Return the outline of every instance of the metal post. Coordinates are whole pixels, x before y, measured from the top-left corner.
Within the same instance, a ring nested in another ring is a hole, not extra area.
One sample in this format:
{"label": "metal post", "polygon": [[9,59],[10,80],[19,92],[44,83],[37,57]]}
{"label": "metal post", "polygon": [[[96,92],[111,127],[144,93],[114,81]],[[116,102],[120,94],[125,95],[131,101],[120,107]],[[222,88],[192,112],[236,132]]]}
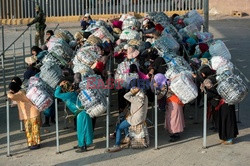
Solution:
{"label": "metal post", "polygon": [[64,117],[65,115],[64,122],[64,129],[68,129],[66,115],[67,117],[67,109],[66,111],[67,107],[66,109],[66,104],[64,104]]}
{"label": "metal post", "polygon": [[23,132],[23,123],[20,119],[20,132]]}
{"label": "metal post", "polygon": [[[198,101],[196,97],[195,102],[195,115],[194,124],[198,124]],[[195,79],[195,83],[197,86],[197,79]],[[183,45],[183,47],[184,47],[184,46]]]}
{"label": "metal post", "polygon": [[207,137],[206,139],[207,135],[207,94],[205,89],[204,91],[204,112],[203,117],[204,115],[203,126],[203,148],[207,148],[207,139],[206,141]]}
{"label": "metal post", "polygon": [[156,88],[154,89],[155,91],[155,150],[159,149],[158,148],[158,118],[157,115],[158,117],[157,106],[157,99]]}
{"label": "metal post", "polygon": [[9,101],[7,98],[6,103],[6,116],[7,130],[7,157],[10,157],[11,156],[10,151],[10,133],[9,118]]}
{"label": "metal post", "polygon": [[16,77],[17,73],[16,70],[17,72],[16,67],[16,55],[15,46],[15,42],[13,45],[13,54],[14,68],[14,74]]}
{"label": "metal post", "polygon": [[[31,53],[32,43],[32,27],[29,28],[30,44],[30,51]],[[39,47],[39,42],[38,45]]]}
{"label": "metal post", "polygon": [[1,55],[5,58],[4,52],[5,48],[5,44],[4,35],[4,26],[1,26],[2,30],[2,47],[3,55]]}
{"label": "metal post", "polygon": [[56,125],[56,148],[57,146],[56,154],[59,154],[60,153],[59,144],[59,136],[58,121],[58,101],[59,100],[55,99],[55,111]]}
{"label": "metal post", "polygon": [[[107,103],[107,108],[106,123],[106,149],[110,148],[109,147],[109,129],[110,113],[110,88],[108,88],[108,96],[106,97]],[[110,81],[111,77],[111,57],[110,55],[109,64],[109,74],[108,78]]]}
{"label": "metal post", "polygon": [[204,14],[204,31],[207,32],[209,31],[209,0],[204,0],[204,8],[203,6]]}
{"label": "metal post", "polygon": [[26,67],[25,60],[25,38],[23,33],[22,37],[23,41],[23,61],[24,69]]}
{"label": "metal post", "polygon": [[3,82],[4,86],[3,84],[4,88],[4,95],[6,95],[6,81],[5,72],[4,59],[4,51],[1,57],[2,65]]}

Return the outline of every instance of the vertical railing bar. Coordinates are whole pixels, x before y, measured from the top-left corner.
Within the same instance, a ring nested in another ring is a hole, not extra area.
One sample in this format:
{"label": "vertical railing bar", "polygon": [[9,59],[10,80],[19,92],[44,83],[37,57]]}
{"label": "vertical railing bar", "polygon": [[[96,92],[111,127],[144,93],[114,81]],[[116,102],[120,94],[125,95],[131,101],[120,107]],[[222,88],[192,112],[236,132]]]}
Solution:
{"label": "vertical railing bar", "polygon": [[10,129],[9,114],[9,101],[7,98],[6,103],[6,116],[7,130],[7,157],[10,157],[11,156],[10,151]]}
{"label": "vertical railing bar", "polygon": [[207,93],[205,89],[204,94],[204,106],[203,121],[203,148],[207,148],[207,137],[206,139],[207,135]]}
{"label": "vertical railing bar", "polygon": [[59,134],[58,119],[58,101],[56,97],[55,102],[55,111],[56,125],[56,148],[57,146],[56,150],[56,154],[59,154],[60,153],[59,140]]}
{"label": "vertical railing bar", "polygon": [[15,77],[17,75],[16,72],[16,55],[15,46],[15,42],[13,45],[13,60],[14,68],[14,72],[13,70]]}
{"label": "vertical railing bar", "polygon": [[23,61],[24,69],[26,65],[25,64],[25,38],[23,33],[22,37],[23,41]]}
{"label": "vertical railing bar", "polygon": [[156,87],[155,89],[155,97],[154,95],[155,99],[155,107],[154,105],[155,111],[155,150],[159,149],[158,148],[158,112],[157,108],[158,104],[157,105],[157,100]]}

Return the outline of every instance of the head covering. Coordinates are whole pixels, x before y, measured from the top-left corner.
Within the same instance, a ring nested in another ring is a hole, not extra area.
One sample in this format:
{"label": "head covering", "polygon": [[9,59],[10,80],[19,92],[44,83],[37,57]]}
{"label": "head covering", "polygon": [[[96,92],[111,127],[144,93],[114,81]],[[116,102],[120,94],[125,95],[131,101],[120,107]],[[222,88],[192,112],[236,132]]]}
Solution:
{"label": "head covering", "polygon": [[29,56],[31,57],[26,57],[25,60],[26,63],[30,65],[36,63],[37,59],[36,56]]}
{"label": "head covering", "polygon": [[146,18],[143,22],[144,27],[149,21],[150,20]]}
{"label": "head covering", "polygon": [[203,53],[207,51],[208,51],[209,48],[207,44],[203,43],[201,43],[199,44],[199,48],[201,52],[202,53]]}
{"label": "head covering", "polygon": [[112,22],[114,28],[117,28],[122,29],[122,26],[123,22],[118,20],[116,20]]}
{"label": "head covering", "polygon": [[204,65],[200,67],[202,68],[199,69],[199,73],[201,73],[205,74],[205,77],[207,77],[214,74],[214,72],[208,65]]}
{"label": "head covering", "polygon": [[38,5],[36,5],[35,8],[36,10],[40,10],[40,6]]}
{"label": "head covering", "polygon": [[188,43],[190,46],[194,46],[196,44],[196,40],[195,39],[190,37],[190,39],[189,37],[186,41],[187,45]]}
{"label": "head covering", "polygon": [[127,50],[129,46],[128,44],[125,44],[123,48],[123,49]]}
{"label": "head covering", "polygon": [[131,64],[130,67],[129,72],[132,73],[138,73],[138,69],[136,65],[135,64]]}
{"label": "head covering", "polygon": [[41,48],[37,46],[33,46],[31,49],[31,51],[35,51],[37,54],[43,50]]}
{"label": "head covering", "polygon": [[63,93],[64,92],[69,92],[73,90],[72,84],[68,81],[65,81],[64,79],[64,83],[65,84],[61,85]]}
{"label": "head covering", "polygon": [[161,24],[156,24],[155,27],[156,31],[161,32],[165,29],[164,28]]}
{"label": "head covering", "polygon": [[15,93],[16,93],[22,88],[15,82],[11,82],[9,85],[9,89],[13,91]]}
{"label": "head covering", "polygon": [[95,67],[98,71],[102,72],[104,70],[104,66],[103,62],[97,62],[96,67]]}
{"label": "head covering", "polygon": [[83,16],[86,17],[90,17],[90,15],[91,14],[87,13]]}
{"label": "head covering", "polygon": [[22,82],[20,78],[16,76],[12,78],[11,81],[12,82],[18,83],[17,84],[21,87],[22,86]]}
{"label": "head covering", "polygon": [[145,42],[144,46],[145,44],[145,49],[148,49],[152,46],[150,42]]}
{"label": "head covering", "polygon": [[159,88],[160,88],[161,90],[162,86],[167,85],[167,79],[163,74],[159,73],[155,75],[154,78],[155,83],[157,83],[158,87]]}
{"label": "head covering", "polygon": [[113,32],[117,34],[121,34],[122,33],[121,29],[117,28],[113,28]]}

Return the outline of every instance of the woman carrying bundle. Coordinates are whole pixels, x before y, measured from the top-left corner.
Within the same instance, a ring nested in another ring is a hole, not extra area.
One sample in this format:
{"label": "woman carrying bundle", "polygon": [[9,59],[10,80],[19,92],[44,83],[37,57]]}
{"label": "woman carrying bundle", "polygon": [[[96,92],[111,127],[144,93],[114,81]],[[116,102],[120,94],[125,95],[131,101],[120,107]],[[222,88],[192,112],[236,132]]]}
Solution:
{"label": "woman carrying bundle", "polygon": [[40,114],[38,110],[26,96],[26,95],[25,91],[21,90],[20,84],[19,84],[16,82],[12,82],[9,84],[9,88],[10,90],[7,95],[9,99],[10,99],[17,102],[19,113],[19,119],[24,121],[25,127],[26,136],[28,147],[31,150],[39,149],[40,147]]}
{"label": "woman carrying bundle", "polygon": [[55,97],[60,99],[63,100],[70,111],[76,116],[77,120],[77,130],[78,146],[73,147],[76,149],[77,148],[76,152],[79,153],[86,151],[87,151],[87,146],[91,145],[93,142],[93,133],[92,122],[90,116],[85,112],[83,106],[82,108],[81,102],[77,100],[78,93],[74,90],[74,88],[70,82],[66,81],[62,81],[55,91]]}

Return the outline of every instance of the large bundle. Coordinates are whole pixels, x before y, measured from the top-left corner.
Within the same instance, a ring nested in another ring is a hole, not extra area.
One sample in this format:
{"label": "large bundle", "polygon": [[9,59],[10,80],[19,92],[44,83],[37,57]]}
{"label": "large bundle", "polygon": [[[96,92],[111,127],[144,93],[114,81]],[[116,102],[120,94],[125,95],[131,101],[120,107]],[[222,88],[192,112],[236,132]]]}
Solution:
{"label": "large bundle", "polygon": [[224,57],[224,58],[229,60],[231,59],[231,55],[227,47],[226,46],[223,41],[219,40],[216,41],[210,45],[209,49],[209,53],[213,56],[219,56]]}
{"label": "large bundle", "polygon": [[220,96],[224,99],[226,103],[234,105],[232,104],[235,104],[240,103],[246,96],[248,92],[248,88],[247,87],[244,83],[243,81],[239,76],[235,75],[232,75],[228,77],[220,82],[219,83],[217,87],[217,90]]}
{"label": "large bundle", "polygon": [[69,47],[65,45],[57,44],[51,49],[50,48],[50,52],[53,52],[57,54],[57,56],[62,57],[65,61],[69,62],[71,59],[73,55],[73,50]]}
{"label": "large bundle", "polygon": [[71,41],[71,37],[69,36],[67,35],[69,34],[64,33],[66,32],[61,31],[59,32],[54,36],[61,39],[68,43]]}
{"label": "large bundle", "polygon": [[230,62],[228,60],[221,56],[216,56],[212,57],[211,61],[211,65],[212,69],[216,70],[228,64]]}
{"label": "large bundle", "polygon": [[196,32],[195,34],[199,40],[199,42],[206,43],[213,41],[213,34],[208,32]]}
{"label": "large bundle", "polygon": [[129,136],[131,139],[130,143],[132,148],[144,148],[149,146],[150,142],[148,130],[146,124],[141,124],[134,126],[130,126],[129,129]]}
{"label": "large bundle", "polygon": [[52,62],[56,64],[61,67],[66,67],[68,63],[67,62],[63,57],[59,56],[58,55],[58,54],[53,51],[49,52],[43,59],[42,62],[43,64],[47,63]]}
{"label": "large bundle", "polygon": [[159,39],[155,41],[154,46],[155,48],[161,52],[176,52],[178,51],[180,46],[179,45],[177,41],[172,37],[173,36],[169,34],[165,34],[165,35],[160,37]]}
{"label": "large bundle", "polygon": [[191,24],[189,25],[184,28],[179,30],[179,33],[184,37],[193,37],[196,32],[197,34],[198,30],[195,24]]}
{"label": "large bundle", "polygon": [[200,14],[195,10],[193,10],[187,13],[187,18],[184,19],[184,23],[187,25],[194,24],[197,26],[198,30],[201,30],[201,25],[203,25],[204,21]]}
{"label": "large bundle", "polygon": [[58,84],[59,83],[62,76],[62,72],[60,68],[57,64],[50,62],[51,63],[46,63],[41,67],[40,78],[45,82],[53,89],[55,89]]}
{"label": "large bundle", "polygon": [[101,26],[100,28],[93,33],[93,35],[99,38],[104,42],[108,40],[108,39],[112,42],[114,42],[114,38],[104,26]]}
{"label": "large bundle", "polygon": [[123,30],[120,36],[120,39],[123,40],[132,40],[133,39],[140,40],[140,35],[137,31],[130,29],[126,29],[124,30]]}
{"label": "large bundle", "polygon": [[130,65],[132,64],[136,64],[137,66],[139,65],[135,62],[124,60],[126,61],[121,62],[118,66],[115,74],[115,79],[117,80],[121,80],[125,81],[127,77],[124,75],[127,73],[129,73]]}
{"label": "large bundle", "polygon": [[48,42],[47,44],[48,50],[49,51],[56,45],[60,44],[61,45],[66,46],[64,47],[68,46],[68,43],[64,40],[60,38],[58,38],[54,36],[52,36]]}
{"label": "large bundle", "polygon": [[85,77],[86,76],[94,74],[94,70],[92,69],[88,66],[81,63],[76,63],[78,64],[74,64],[73,71],[75,73],[81,73],[81,75]]}
{"label": "large bundle", "polygon": [[76,55],[73,61],[74,64],[80,63],[81,65],[81,63],[86,65],[90,67],[101,57],[97,54],[96,53],[96,52],[89,50],[85,50],[87,49],[80,51],[76,54]]}
{"label": "large bundle", "polygon": [[182,35],[178,32],[178,30],[171,24],[167,24],[169,25],[165,26],[165,28],[162,34],[162,35],[171,34],[174,38],[175,39],[179,42],[181,42],[183,39]]}
{"label": "large bundle", "polygon": [[134,18],[128,18],[124,20],[122,26],[122,30],[129,29],[138,29],[140,27],[140,23],[137,19],[133,17]]}
{"label": "large bundle", "polygon": [[28,87],[26,95],[29,100],[37,107],[39,111],[43,111],[52,105],[53,101],[53,98],[51,94],[52,92],[50,88],[48,88],[47,84],[37,77],[32,77],[29,79],[28,86]]}
{"label": "large bundle", "polygon": [[95,52],[96,54],[101,55],[102,53],[102,52],[101,48],[96,45],[93,45],[89,46],[82,47],[77,51],[79,52],[87,50],[88,52],[88,50],[91,51]]}
{"label": "large bundle", "polygon": [[[97,117],[103,114],[106,110],[106,105],[105,94],[103,90],[99,88],[102,88],[100,87],[96,87],[98,86],[98,82],[102,79],[96,75],[91,75],[93,76],[90,76],[86,79],[81,82],[79,86],[81,90],[81,91],[78,96],[78,97],[87,113],[91,116],[89,117]],[[90,79],[94,79],[95,80],[90,80]],[[92,88],[93,87],[95,88]]]}
{"label": "large bundle", "polygon": [[170,19],[168,17],[164,12],[150,12],[148,13],[147,13],[146,17],[150,18],[151,19],[155,22],[160,24],[164,27],[168,26],[169,24]]}
{"label": "large bundle", "polygon": [[195,99],[198,95],[198,92],[197,87],[193,81],[190,77],[184,74],[180,74],[180,75],[176,77],[171,81],[170,88],[175,94],[182,102],[184,104],[188,103]]}

